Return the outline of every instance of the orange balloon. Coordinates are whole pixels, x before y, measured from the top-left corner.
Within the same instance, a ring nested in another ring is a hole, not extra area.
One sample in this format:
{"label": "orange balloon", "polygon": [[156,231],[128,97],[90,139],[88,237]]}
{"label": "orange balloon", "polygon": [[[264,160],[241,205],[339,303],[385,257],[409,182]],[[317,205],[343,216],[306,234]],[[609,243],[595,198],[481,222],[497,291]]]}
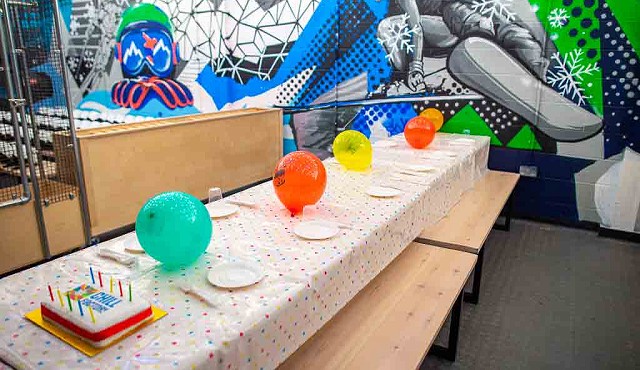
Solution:
{"label": "orange balloon", "polygon": [[422,149],[428,146],[434,139],[436,130],[434,124],[429,120],[421,116],[419,116],[411,119],[406,125],[404,131],[404,135],[407,142],[413,147],[418,149]]}
{"label": "orange balloon", "polygon": [[326,171],[324,166],[320,159],[310,152],[302,151],[295,151],[284,156],[278,163],[274,171],[273,180],[273,184],[276,194],[283,205],[290,211],[293,216],[302,212],[304,206],[316,204],[323,195],[326,185]]}
{"label": "orange balloon", "polygon": [[419,114],[421,116],[428,119],[429,120],[434,124],[436,131],[440,130],[444,123],[444,117],[442,113],[437,109],[433,108],[428,108]]}

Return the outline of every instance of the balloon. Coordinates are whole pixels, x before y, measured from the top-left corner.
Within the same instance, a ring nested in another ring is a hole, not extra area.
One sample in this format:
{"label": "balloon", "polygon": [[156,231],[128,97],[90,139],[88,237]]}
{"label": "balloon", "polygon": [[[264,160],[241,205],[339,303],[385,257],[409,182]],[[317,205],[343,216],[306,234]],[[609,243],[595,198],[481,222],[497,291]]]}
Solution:
{"label": "balloon", "polygon": [[366,170],[371,166],[372,158],[372,147],[370,141],[365,135],[358,131],[352,130],[346,130],[338,135],[333,142],[333,153],[337,161],[349,170],[362,171]]}
{"label": "balloon", "polygon": [[322,196],[326,186],[326,171],[324,166],[318,157],[309,152],[303,151],[295,151],[284,156],[278,163],[274,171],[273,180],[273,184],[276,194],[283,205],[290,211],[293,216],[302,212],[304,206],[317,203]]}
{"label": "balloon", "polygon": [[208,212],[204,205],[194,196],[180,192],[166,192],[154,196],[148,200],[138,213],[135,226],[137,237],[142,247],[148,255],[170,268],[189,265],[197,260],[205,251],[210,243],[212,232],[212,223]]}
{"label": "balloon", "polygon": [[418,149],[422,149],[428,146],[433,140],[436,132],[434,124],[430,121],[422,116],[418,116],[411,119],[406,125],[404,131],[404,135],[407,142],[413,147]]}
{"label": "balloon", "polygon": [[437,109],[433,108],[428,108],[419,114],[421,115],[419,116],[426,118],[432,122],[434,124],[436,131],[440,130],[444,123],[444,117],[442,113]]}

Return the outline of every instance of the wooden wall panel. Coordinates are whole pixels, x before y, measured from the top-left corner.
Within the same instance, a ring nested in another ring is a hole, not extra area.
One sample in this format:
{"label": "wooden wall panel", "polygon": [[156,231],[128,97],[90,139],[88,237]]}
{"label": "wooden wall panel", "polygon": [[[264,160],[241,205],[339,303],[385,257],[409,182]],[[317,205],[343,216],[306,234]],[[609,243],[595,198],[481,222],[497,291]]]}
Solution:
{"label": "wooden wall panel", "polygon": [[187,192],[201,199],[206,198],[209,187],[218,186],[224,191],[230,190],[271,177],[273,169],[282,154],[282,111],[278,109],[253,109],[187,116],[139,123],[78,131],[78,135],[86,185],[92,234],[97,235],[134,222],[138,211],[148,198],[160,192],[176,190]]}
{"label": "wooden wall panel", "polygon": [[38,228],[33,200],[25,204],[0,208],[0,273],[4,273],[9,271],[41,260],[44,256],[41,246]]}

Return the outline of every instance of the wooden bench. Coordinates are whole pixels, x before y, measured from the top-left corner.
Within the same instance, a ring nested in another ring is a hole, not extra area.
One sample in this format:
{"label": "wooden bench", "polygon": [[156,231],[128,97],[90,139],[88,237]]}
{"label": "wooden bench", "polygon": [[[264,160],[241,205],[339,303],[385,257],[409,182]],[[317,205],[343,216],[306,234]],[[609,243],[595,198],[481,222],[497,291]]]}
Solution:
{"label": "wooden bench", "polygon": [[[478,258],[472,254],[412,242],[395,260],[361,291],[333,318],[281,365],[279,369],[412,369],[419,367],[428,352],[450,359],[455,358],[462,301],[463,288]],[[450,312],[452,316],[447,348],[432,345]]]}
{"label": "wooden bench", "polygon": [[[511,195],[519,179],[519,174],[495,171],[488,171],[486,175],[476,183],[472,189],[463,194],[459,203],[444,217],[436,224],[424,230],[416,240],[418,242],[462,251],[478,255],[478,261],[475,268],[471,294],[465,294],[465,301],[478,304],[484,252],[483,246],[490,232],[494,227],[503,230],[510,230],[511,209]],[[506,213],[505,225],[494,225],[504,209]]]}

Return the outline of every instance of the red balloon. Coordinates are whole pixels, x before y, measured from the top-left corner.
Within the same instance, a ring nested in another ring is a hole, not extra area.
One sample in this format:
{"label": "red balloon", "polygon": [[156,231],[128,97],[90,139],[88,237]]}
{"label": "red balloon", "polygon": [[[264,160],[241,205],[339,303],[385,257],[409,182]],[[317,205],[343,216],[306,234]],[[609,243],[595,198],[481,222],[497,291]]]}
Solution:
{"label": "red balloon", "polygon": [[411,119],[406,125],[404,131],[404,135],[407,142],[413,147],[418,149],[422,149],[428,146],[434,139],[436,131],[435,125],[431,121],[426,118],[421,116],[418,116]]}
{"label": "red balloon", "polygon": [[273,184],[276,194],[283,205],[290,211],[293,216],[302,212],[304,206],[316,204],[323,195],[326,185],[326,171],[324,166],[320,159],[310,152],[302,151],[295,151],[284,156],[278,163],[274,171],[273,180]]}

